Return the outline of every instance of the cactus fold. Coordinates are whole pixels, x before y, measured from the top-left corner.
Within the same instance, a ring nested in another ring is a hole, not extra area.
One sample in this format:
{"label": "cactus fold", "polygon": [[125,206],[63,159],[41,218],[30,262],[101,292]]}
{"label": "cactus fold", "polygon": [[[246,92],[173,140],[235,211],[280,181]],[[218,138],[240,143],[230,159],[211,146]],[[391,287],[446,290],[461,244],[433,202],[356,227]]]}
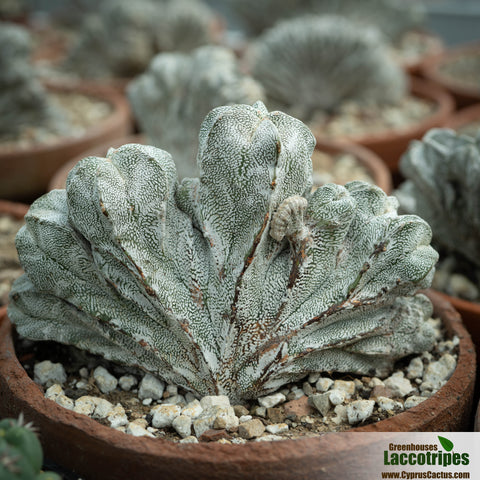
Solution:
{"label": "cactus fold", "polygon": [[137,365],[168,381],[201,395],[226,394],[233,400],[258,397],[306,374],[325,370],[369,374],[386,374],[399,357],[429,349],[433,344],[433,330],[425,320],[431,315],[431,303],[416,290],[429,286],[437,256],[430,244],[430,227],[417,216],[397,216],[395,199],[386,195],[380,188],[361,182],[323,185],[311,195],[313,135],[302,122],[281,112],[268,112],[260,101],[253,106],[241,105],[218,107],[209,113],[200,128],[198,157],[200,177],[178,181],[174,162],[168,153],[155,147],[130,144],[109,152],[107,158],[89,157],[77,164],[68,177],[66,190],[54,190],[33,203],[15,243],[26,274],[16,281],[10,295],[9,314],[21,335],[34,339],[54,339],[129,365]]}

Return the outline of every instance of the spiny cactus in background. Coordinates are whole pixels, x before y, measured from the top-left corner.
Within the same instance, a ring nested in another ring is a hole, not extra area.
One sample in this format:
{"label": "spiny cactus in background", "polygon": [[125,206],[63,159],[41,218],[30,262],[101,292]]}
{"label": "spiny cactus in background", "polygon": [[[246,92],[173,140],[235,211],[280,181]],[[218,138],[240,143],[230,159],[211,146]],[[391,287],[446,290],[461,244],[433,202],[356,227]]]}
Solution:
{"label": "spiny cactus in background", "polygon": [[406,180],[396,192],[401,208],[405,211],[417,214],[426,220],[432,228],[434,242],[440,249],[466,259],[479,269],[480,267],[480,134],[475,138],[465,135],[460,135],[449,129],[432,129],[423,137],[422,141],[414,141],[401,159],[400,170]]}
{"label": "spiny cactus in background", "polygon": [[61,131],[61,126],[64,122],[63,115],[52,104],[45,89],[37,78],[29,59],[31,47],[31,40],[27,30],[22,27],[0,21],[0,137],[6,138],[15,137],[27,128],[48,125],[51,129]]}
{"label": "spiny cactus in background", "polygon": [[18,233],[16,243],[26,273],[13,285],[8,313],[20,334],[35,340],[54,339],[129,365],[138,365],[163,379],[200,395],[226,394],[233,400],[259,397],[311,372],[332,371],[386,375],[397,358],[429,349],[433,344],[433,330],[425,320],[432,314],[429,299],[415,291],[429,286],[438,254],[429,246],[431,228],[417,216],[397,216],[395,199],[375,186],[362,182],[322,186],[311,195],[313,135],[303,123],[280,112],[269,113],[260,101],[253,106],[241,105],[218,107],[208,114],[200,129],[198,161],[202,177],[178,182],[174,162],[168,153],[155,147],[130,144],[109,152],[108,158],[86,157],[69,174],[66,190],[55,190],[35,201],[26,217],[26,226]]}
{"label": "spiny cactus in background", "polygon": [[146,133],[148,143],[166,149],[175,160],[179,178],[199,176],[196,159],[198,147],[198,131],[205,116],[209,111],[218,106],[239,103],[251,104],[263,98],[262,87],[250,77],[241,73],[233,52],[221,46],[205,46],[197,49],[190,54],[171,53],[159,54],[152,62],[147,72],[132,82],[128,90],[129,98],[141,130]]}
{"label": "spiny cactus in background", "polygon": [[199,1],[187,0],[140,0],[133,2],[129,0],[105,0],[99,3],[98,13],[86,17],[77,42],[65,63],[65,67],[85,77],[132,77],[144,71],[155,54],[161,51],[176,50],[185,51],[206,43],[211,39],[210,30],[213,14],[208,8]]}
{"label": "spiny cactus in background", "polygon": [[156,35],[157,51],[162,52],[176,51],[179,52],[188,52],[200,46],[214,42],[219,32],[214,30],[220,26],[214,12],[205,4],[199,0],[161,0],[162,16],[160,25],[157,26]]}
{"label": "spiny cactus in background", "polygon": [[355,0],[264,0],[260,2],[253,0],[227,0],[233,11],[242,20],[247,30],[254,34],[260,34],[266,29],[271,27],[280,20],[302,15],[341,15],[364,26],[373,25],[382,31],[387,38],[395,40],[402,34],[421,25],[425,17],[425,9],[421,2],[409,0],[365,0],[361,1]]}
{"label": "spiny cactus in background", "polygon": [[407,94],[407,79],[399,66],[389,57],[379,33],[372,28],[361,28],[346,19],[335,16],[322,17],[304,17],[282,22],[268,31],[255,42],[249,55],[252,74],[264,87],[270,107],[281,109],[307,122],[311,120],[317,111],[333,112],[346,100],[362,103],[385,104],[397,102]]}
{"label": "spiny cactus in background", "polygon": [[3,480],[61,480],[57,474],[50,472],[42,472],[43,454],[41,445],[31,425],[23,423],[23,416],[20,416],[18,420],[14,419],[4,419],[0,420],[0,478]]}

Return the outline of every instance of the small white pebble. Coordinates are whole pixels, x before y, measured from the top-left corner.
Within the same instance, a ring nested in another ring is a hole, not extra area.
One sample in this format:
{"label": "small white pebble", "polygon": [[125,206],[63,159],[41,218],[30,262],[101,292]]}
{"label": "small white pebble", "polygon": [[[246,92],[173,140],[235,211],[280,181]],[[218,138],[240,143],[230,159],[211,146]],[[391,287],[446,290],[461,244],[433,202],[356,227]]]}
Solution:
{"label": "small white pebble", "polygon": [[188,416],[184,415],[180,415],[175,417],[172,422],[172,426],[181,437],[184,438],[191,436],[192,418]]}
{"label": "small white pebble", "polygon": [[356,400],[347,405],[346,407],[348,422],[352,425],[366,420],[372,415],[375,402],[374,400]]}
{"label": "small white pebble", "polygon": [[142,379],[139,386],[138,393],[138,397],[142,400],[147,398],[151,398],[155,400],[161,399],[163,395],[165,386],[164,382],[159,379],[151,374],[147,373]]}
{"label": "small white pebble", "polygon": [[239,423],[243,423],[248,421],[252,419],[253,417],[250,415],[241,415],[243,416],[239,417]]}
{"label": "small white pebble", "polygon": [[329,392],[329,398],[330,402],[334,405],[338,405],[342,404],[345,400],[346,396],[344,391],[334,389]]}
{"label": "small white pebble", "polygon": [[154,438],[154,435],[137,423],[133,422],[130,422],[126,430],[126,433],[137,437],[142,436],[144,436]]}
{"label": "small white pebble", "polygon": [[403,410],[403,404],[400,402],[386,397],[380,396],[376,398],[376,402],[380,408],[384,410],[384,411],[391,410]]}
{"label": "small white pebble", "polygon": [[287,424],[283,423],[278,423],[280,424],[273,424],[266,426],[266,431],[272,434],[276,434],[283,433],[289,430],[289,426]]}
{"label": "small white pebble", "polygon": [[89,375],[89,370],[85,367],[83,367],[79,369],[79,375],[84,379],[88,379]]}
{"label": "small white pebble", "polygon": [[80,380],[76,382],[75,386],[76,388],[81,390],[82,389],[88,389],[89,387],[89,383],[84,380]]}
{"label": "small white pebble", "polygon": [[75,401],[63,394],[60,394],[55,397],[55,402],[64,408],[69,409],[67,410],[72,410],[74,409]]}
{"label": "small white pebble", "polygon": [[254,441],[257,442],[270,442],[277,441],[285,439],[284,438],[278,435],[273,434],[269,434],[265,435],[265,434],[260,437],[255,439]]}
{"label": "small white pebble", "polygon": [[393,374],[384,381],[385,386],[390,389],[394,397],[398,397],[401,398],[406,396],[411,393],[414,389],[410,382],[411,381],[404,377],[404,372],[396,372]]}
{"label": "small white pebble", "polygon": [[179,443],[187,444],[192,443],[199,443],[197,438],[194,436],[189,436],[180,440]]}
{"label": "small white pebble", "polygon": [[409,409],[414,407],[418,405],[424,401],[427,400],[427,397],[421,396],[410,396],[405,400],[404,405],[405,409]]}
{"label": "small white pebble", "polygon": [[103,367],[99,366],[93,371],[93,376],[98,387],[102,393],[109,393],[115,390],[119,381]]}
{"label": "small white pebble", "polygon": [[118,382],[121,389],[125,391],[130,391],[138,382],[136,378],[132,375],[124,375],[119,378]]}
{"label": "small white pebble", "polygon": [[329,390],[330,388],[334,383],[335,382],[331,379],[326,377],[323,377],[318,379],[315,386],[316,386],[317,391],[321,392],[325,392]]}
{"label": "small white pebble", "polygon": [[152,425],[157,428],[162,428],[171,426],[174,418],[181,414],[181,407],[177,405],[162,405],[164,404],[155,406],[151,409],[150,414],[153,416],[152,421]]}
{"label": "small white pebble", "polygon": [[60,395],[64,394],[64,390],[62,388],[60,384],[54,384],[48,388],[45,393],[45,397],[49,399],[54,400],[59,395]]}
{"label": "small white pebble", "polygon": [[197,418],[202,412],[203,410],[199,400],[195,399],[189,403],[182,409],[181,414],[184,415],[191,417],[193,419]]}
{"label": "small white pebble", "polygon": [[152,404],[153,400],[152,398],[146,398],[142,400],[142,404],[146,406],[148,406]]}
{"label": "small white pebble", "polygon": [[65,383],[67,379],[67,376],[63,366],[61,363],[53,363],[49,360],[45,360],[34,365],[34,381],[42,386],[49,387],[54,384],[59,384],[61,385]]}
{"label": "small white pebble", "polygon": [[[276,406],[286,401],[286,396],[281,393],[274,393],[274,394],[261,397],[258,398],[258,403],[262,406],[266,408],[271,408]],[[303,391],[302,394],[303,396]]]}

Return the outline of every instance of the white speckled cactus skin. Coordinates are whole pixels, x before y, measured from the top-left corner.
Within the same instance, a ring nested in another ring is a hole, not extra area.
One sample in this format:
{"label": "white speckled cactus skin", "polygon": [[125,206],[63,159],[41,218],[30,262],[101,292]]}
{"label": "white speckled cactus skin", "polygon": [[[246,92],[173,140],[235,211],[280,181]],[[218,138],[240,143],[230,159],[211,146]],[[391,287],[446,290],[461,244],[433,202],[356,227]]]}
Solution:
{"label": "white speckled cactus skin", "polygon": [[89,157],[78,164],[69,175],[66,190],[55,190],[35,201],[15,242],[26,274],[13,285],[8,313],[22,335],[34,339],[54,339],[129,365],[138,365],[166,380],[200,394],[226,394],[233,400],[258,397],[311,372],[329,370],[367,374],[387,373],[397,358],[432,347],[433,331],[425,320],[431,313],[431,302],[416,290],[429,286],[438,254],[429,246],[431,232],[426,222],[415,216],[397,216],[395,199],[373,185],[355,181],[344,187],[328,183],[311,194],[313,136],[303,123],[278,111],[269,113],[261,102],[253,106],[241,105],[219,107],[208,114],[200,129],[198,162],[203,176],[178,183],[174,162],[168,153],[154,147],[131,144],[109,152],[108,159]]}
{"label": "white speckled cactus skin", "polygon": [[147,137],[147,143],[160,147],[168,151],[174,157],[179,178],[199,176],[196,158],[198,147],[198,131],[205,116],[215,107],[240,103],[250,104],[263,99],[263,91],[260,85],[250,77],[242,73],[233,52],[226,48],[218,46],[205,46],[194,50],[191,54],[167,53],[157,55],[150,64],[149,69],[130,84],[128,91],[130,101],[141,130]]}
{"label": "white speckled cactus skin", "polygon": [[435,243],[444,250],[458,254],[480,268],[480,135],[475,138],[459,134],[447,129],[432,129],[423,137],[422,141],[414,141],[401,159],[400,168],[406,180],[396,193],[403,211],[414,213],[425,219],[431,226]]}
{"label": "white speckled cactus skin", "polygon": [[369,28],[361,28],[344,18],[337,16],[323,16],[321,17],[303,17],[281,22],[261,36],[253,45],[248,55],[253,77],[264,87],[269,105],[283,110],[307,122],[313,117],[316,111],[334,112],[345,101],[354,101],[359,103],[390,104],[400,101],[407,93],[407,79],[401,69],[388,54],[381,36],[376,30]]}

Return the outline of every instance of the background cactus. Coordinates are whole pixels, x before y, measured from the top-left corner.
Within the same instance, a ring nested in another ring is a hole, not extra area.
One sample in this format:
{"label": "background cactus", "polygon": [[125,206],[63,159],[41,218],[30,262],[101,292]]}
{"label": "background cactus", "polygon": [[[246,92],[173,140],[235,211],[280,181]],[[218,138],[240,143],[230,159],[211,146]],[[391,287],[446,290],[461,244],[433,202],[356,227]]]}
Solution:
{"label": "background cactus", "polygon": [[480,286],[480,135],[475,138],[446,129],[432,129],[423,137],[422,141],[414,141],[402,158],[400,165],[402,175],[407,179],[400,187],[396,194],[404,211],[417,214],[426,220],[432,228],[434,244],[445,254],[454,255],[458,260],[466,259],[472,271],[477,271],[476,285]]}
{"label": "background cactus", "polygon": [[265,90],[269,107],[283,110],[306,121],[310,121],[318,110],[329,112],[337,110],[343,102],[349,100],[361,103],[385,104],[397,102],[405,96],[407,91],[407,79],[401,69],[388,54],[380,35],[376,30],[369,28],[361,28],[344,18],[335,16],[324,16],[320,17],[302,17],[280,23],[260,37],[254,45],[249,55],[252,75],[261,83]]}
{"label": "background cactus", "polygon": [[61,125],[65,122],[61,112],[54,107],[45,89],[37,78],[33,67],[30,63],[31,40],[27,30],[13,24],[0,22],[0,137],[8,138],[16,136],[28,128],[39,126],[48,126],[53,130],[62,131]]}
{"label": "background cactus", "polygon": [[260,2],[253,0],[227,0],[232,9],[242,21],[248,31],[253,34],[260,34],[266,29],[271,27],[280,20],[306,14],[323,15],[340,15],[365,26],[374,26],[380,29],[390,40],[396,40],[402,34],[421,25],[425,17],[425,9],[421,2],[400,0],[365,0],[360,2],[356,0],[264,0]]}
{"label": "background cactus", "polygon": [[105,0],[99,3],[98,11],[85,19],[76,44],[72,49],[64,67],[85,77],[132,77],[144,71],[155,54],[159,52],[172,50],[187,51],[211,41],[211,24],[214,17],[210,9],[200,1],[190,0],[141,0],[134,2],[127,0]]}
{"label": "background cactus", "polygon": [[148,143],[163,148],[173,155],[180,178],[199,175],[196,159],[198,147],[198,131],[204,117],[212,109],[218,106],[237,103],[252,103],[263,98],[263,91],[260,85],[250,77],[241,73],[233,52],[221,46],[203,46],[189,54],[173,53],[159,54],[152,62],[147,72],[133,81],[128,90],[129,98],[141,131],[146,134]]}
{"label": "background cactus", "polygon": [[23,423],[22,415],[18,420],[14,419],[4,419],[0,420],[0,479],[5,480],[61,480],[57,474],[50,472],[41,472],[43,457],[41,445],[31,425]]}
{"label": "background cactus", "polygon": [[438,255],[429,245],[431,231],[426,223],[416,216],[397,216],[396,201],[377,187],[356,181],[344,187],[328,183],[311,194],[313,135],[303,123],[280,112],[269,113],[261,102],[253,106],[241,105],[219,107],[208,114],[200,129],[198,161],[202,177],[179,182],[171,155],[154,147],[130,144],[109,152],[107,159],[89,157],[80,162],[69,175],[66,190],[55,190],[35,201],[26,217],[26,225],[17,236],[19,255],[26,272],[13,286],[8,313],[20,334],[36,340],[51,339],[76,346],[126,364],[140,366],[166,380],[201,395],[226,394],[233,400],[257,397],[314,371],[338,371],[367,374],[387,374],[397,358],[432,347],[434,331],[425,320],[431,313],[430,301],[415,291],[429,285]]}

